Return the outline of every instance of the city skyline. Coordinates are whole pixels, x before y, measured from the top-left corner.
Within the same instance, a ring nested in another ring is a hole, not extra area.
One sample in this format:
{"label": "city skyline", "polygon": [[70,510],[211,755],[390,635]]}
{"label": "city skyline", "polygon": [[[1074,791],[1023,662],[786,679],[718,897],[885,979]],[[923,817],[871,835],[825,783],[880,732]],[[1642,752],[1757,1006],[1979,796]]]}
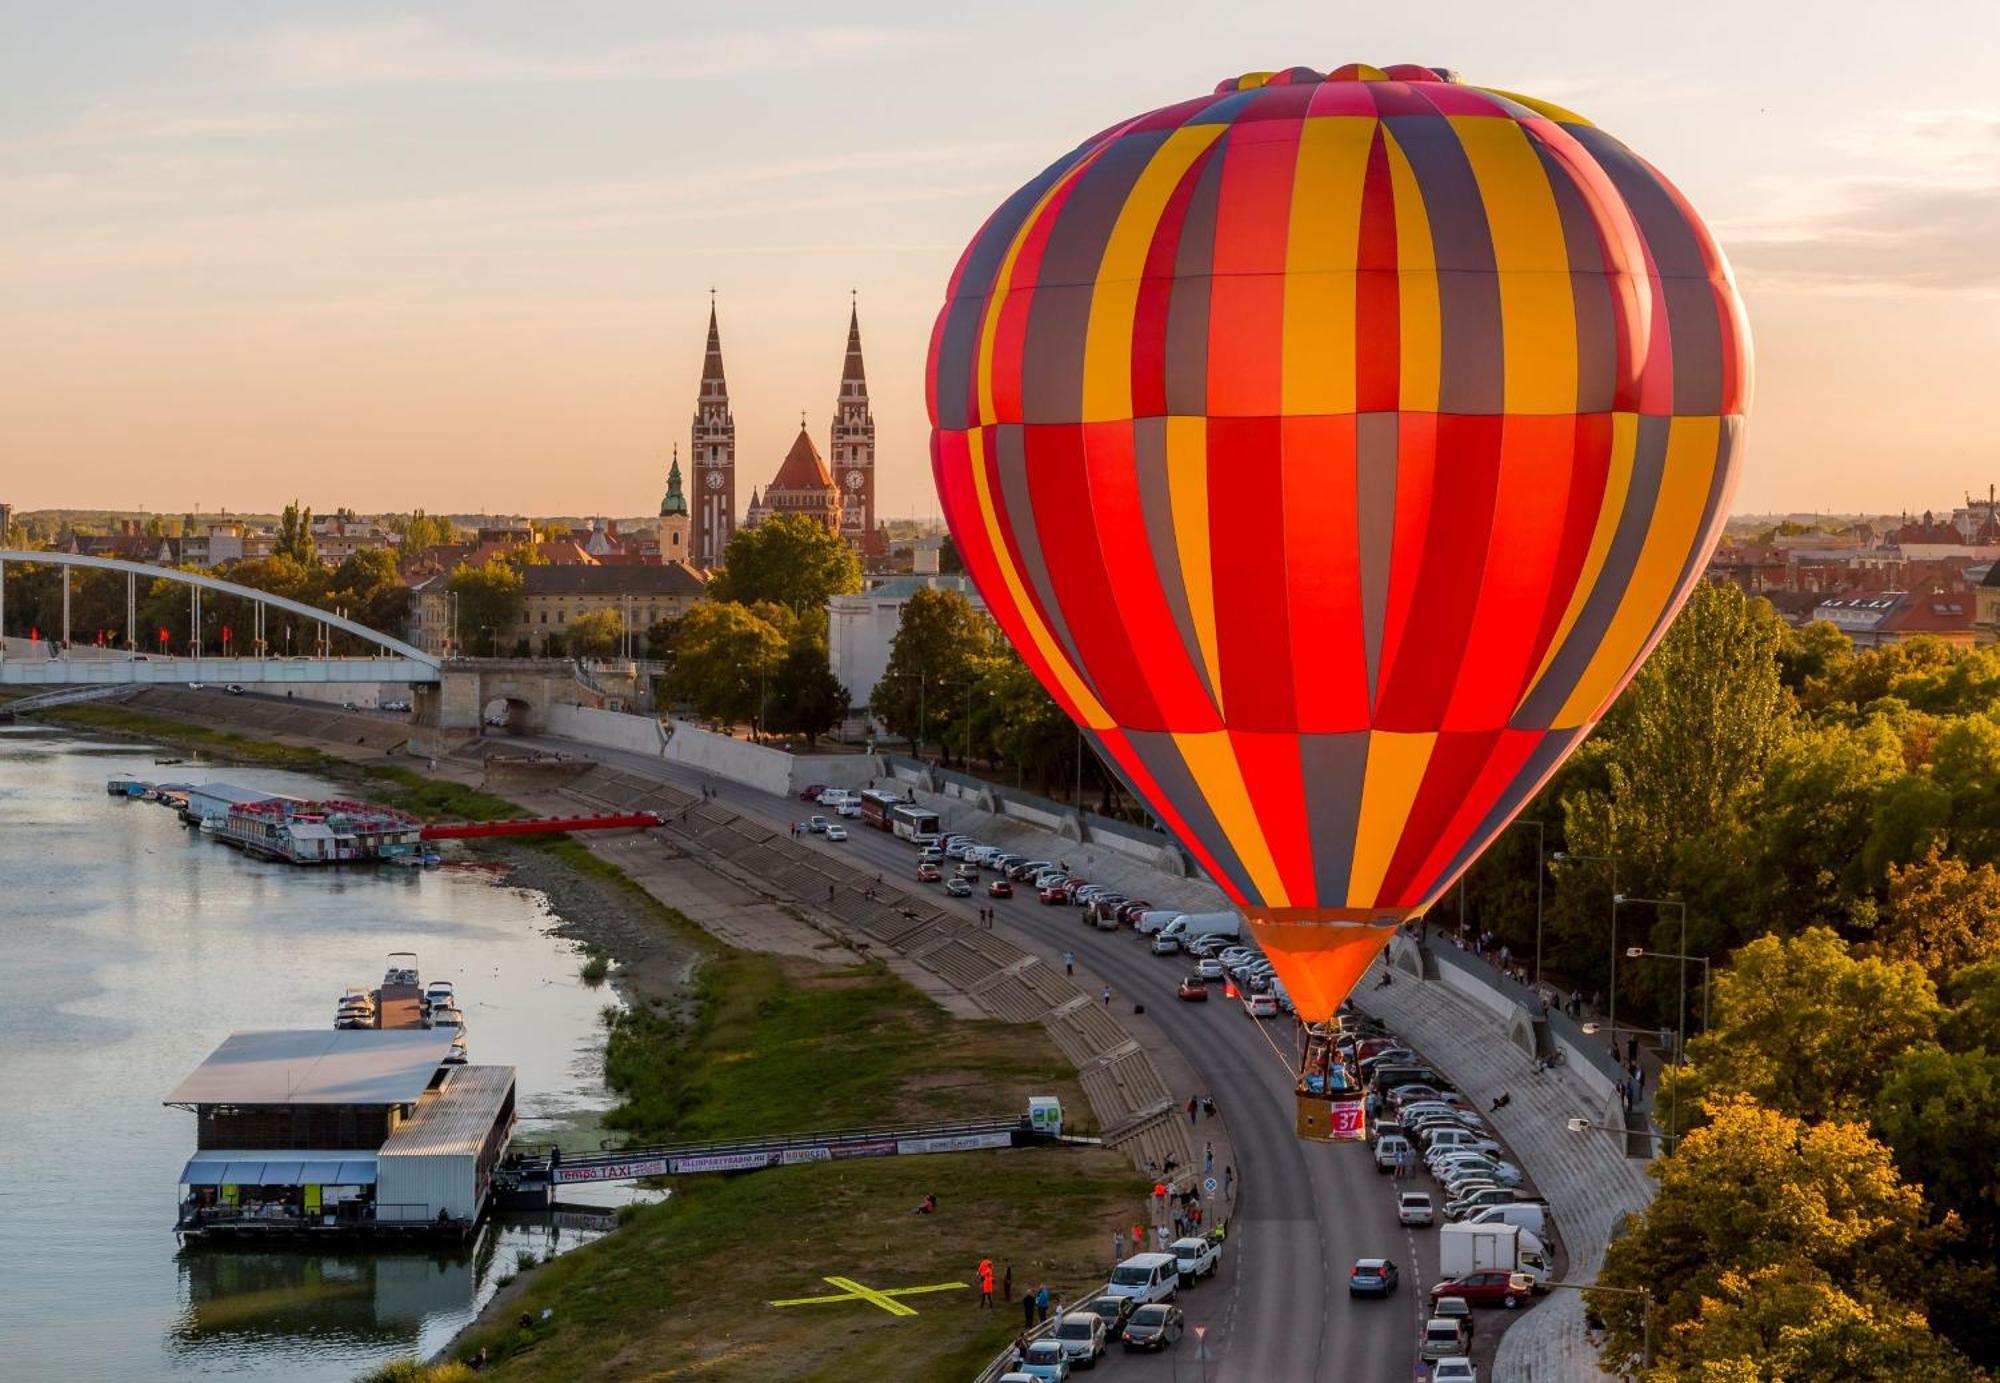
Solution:
{"label": "city skyline", "polygon": [[1573,106],[1647,154],[1703,208],[1737,268],[1757,342],[1758,385],[1739,511],[1897,511],[1952,504],[1991,481],[1980,366],[2000,344],[1987,247],[2000,224],[2000,105],[1966,101],[2000,23],[1969,5],[1928,13],[1924,30],[1958,40],[1914,45],[1911,20],[1845,6],[1814,21],[1695,5],[1644,45],[1597,43],[1580,7],[1546,6],[1532,21],[1449,5],[1450,43],[1382,16],[1344,16],[1337,35],[1299,6],[1259,5],[1136,25],[1137,7],[1113,3],[1058,20],[1053,6],[944,18],[913,5],[880,4],[827,28],[795,5],[762,5],[719,27],[696,11],[606,7],[590,41],[522,6],[449,7],[421,19],[381,5],[215,15],[43,15],[0,56],[0,247],[0,454],[15,507],[273,510],[294,495],[318,509],[650,513],[699,382],[710,287],[727,323],[739,462],[753,478],[775,470],[805,409],[817,437],[829,421],[851,289],[867,318],[883,517],[934,517],[921,379],[931,322],[958,252],[996,200],[1111,118],[1199,93],[1237,72],[1293,62],[1428,60]]}

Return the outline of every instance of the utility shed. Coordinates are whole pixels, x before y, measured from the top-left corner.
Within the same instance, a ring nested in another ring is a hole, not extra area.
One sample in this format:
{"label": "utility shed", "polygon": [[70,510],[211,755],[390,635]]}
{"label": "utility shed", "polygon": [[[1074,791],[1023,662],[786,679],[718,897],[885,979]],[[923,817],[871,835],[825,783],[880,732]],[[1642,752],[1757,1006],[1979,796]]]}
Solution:
{"label": "utility shed", "polygon": [[485,1208],[493,1170],[504,1153],[515,1123],[516,1073],[512,1066],[465,1065],[445,1068],[441,1084],[425,1092],[409,1115],[382,1145],[377,1155],[376,1217],[379,1222],[434,1222],[442,1216],[452,1220],[475,1220]]}

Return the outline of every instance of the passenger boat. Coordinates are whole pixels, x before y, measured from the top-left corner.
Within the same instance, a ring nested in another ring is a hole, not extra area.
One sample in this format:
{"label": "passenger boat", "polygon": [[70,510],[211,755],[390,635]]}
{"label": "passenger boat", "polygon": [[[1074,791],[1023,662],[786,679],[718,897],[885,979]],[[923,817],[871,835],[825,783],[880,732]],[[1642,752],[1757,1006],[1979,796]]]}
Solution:
{"label": "passenger boat", "polygon": [[393,952],[388,955],[388,964],[383,982],[385,986],[400,986],[421,987],[416,953],[412,952]]}
{"label": "passenger boat", "polygon": [[432,1007],[430,1018],[432,1027],[443,1027],[456,1028],[462,1036],[466,1029],[463,1013],[453,1003]]}
{"label": "passenger boat", "polygon": [[468,1058],[466,1046],[462,1038],[453,1041],[440,1064],[448,1066],[467,1064]]}

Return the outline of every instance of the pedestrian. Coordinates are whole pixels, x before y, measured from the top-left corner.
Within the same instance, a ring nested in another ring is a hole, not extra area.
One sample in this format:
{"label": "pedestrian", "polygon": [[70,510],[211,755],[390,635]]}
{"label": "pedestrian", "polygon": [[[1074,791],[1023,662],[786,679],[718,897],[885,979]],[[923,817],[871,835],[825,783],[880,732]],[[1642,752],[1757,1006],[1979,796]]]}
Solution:
{"label": "pedestrian", "polygon": [[1204,1155],[1204,1176],[1213,1174],[1214,1154],[1212,1142],[1205,1144]]}
{"label": "pedestrian", "polygon": [[1636,1091],[1643,1097],[1645,1083],[1645,1075],[1644,1068],[1635,1061],[1632,1068]]}
{"label": "pedestrian", "polygon": [[993,1304],[993,1266],[989,1258],[983,1258],[978,1265],[978,1272],[981,1288],[980,1309],[990,1309]]}
{"label": "pedestrian", "polygon": [[1168,1225],[1162,1224],[1155,1227],[1160,1249],[1163,1253],[1167,1249],[1170,1241]]}
{"label": "pedestrian", "polygon": [[1046,1320],[1049,1312],[1050,1298],[1049,1288],[1045,1284],[1040,1286],[1036,1295],[1036,1322],[1039,1323]]}
{"label": "pedestrian", "polygon": [[1202,1205],[1198,1202],[1192,1208],[1190,1213],[1194,1226],[1199,1229],[1203,1220],[1204,1212]]}
{"label": "pedestrian", "polygon": [[1073,975],[1075,958],[1072,951],[1065,950],[1062,955],[1066,975]]}
{"label": "pedestrian", "polygon": [[1191,1127],[1197,1120],[1200,1105],[1198,1096],[1191,1095],[1187,1101],[1186,1108]]}
{"label": "pedestrian", "polygon": [[1628,1065],[1636,1064],[1638,1057],[1639,1040],[1635,1033],[1628,1035],[1626,1060]]}
{"label": "pedestrian", "polygon": [[[1026,1338],[1024,1334],[1018,1335],[1012,1347],[1012,1355],[1010,1361],[1010,1371],[1017,1371],[1025,1361],[1026,1353]],[[1024,1296],[1024,1303],[1028,1300]]]}
{"label": "pedestrian", "polygon": [[1108,1008],[1111,1001],[1112,993],[1111,988],[1107,983],[1102,990],[1102,1002]]}
{"label": "pedestrian", "polygon": [[1035,1292],[1025,1290],[1022,1299],[1024,1329],[1032,1329],[1035,1323]]}
{"label": "pedestrian", "polygon": [[1233,1184],[1233,1165],[1225,1165],[1223,1184],[1223,1194],[1226,1199],[1232,1194]]}
{"label": "pedestrian", "polygon": [[1011,1261],[1005,1267],[1001,1296],[1003,1301],[1012,1301],[1012,1272]]}
{"label": "pedestrian", "polygon": [[1216,1104],[1212,1095],[1203,1095],[1202,1104],[1205,1118],[1213,1118],[1216,1114]]}
{"label": "pedestrian", "polygon": [[1122,1259],[1123,1242],[1120,1235],[1114,1232],[1111,1237],[1111,1264],[1114,1270]]}

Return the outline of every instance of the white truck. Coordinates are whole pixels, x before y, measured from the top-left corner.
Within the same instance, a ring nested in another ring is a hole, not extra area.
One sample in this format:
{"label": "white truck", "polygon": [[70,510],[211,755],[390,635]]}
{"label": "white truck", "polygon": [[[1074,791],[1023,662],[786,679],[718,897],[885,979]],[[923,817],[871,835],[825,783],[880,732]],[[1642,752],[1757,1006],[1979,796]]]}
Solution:
{"label": "white truck", "polygon": [[1190,942],[1201,937],[1214,936],[1226,938],[1233,941],[1242,939],[1242,916],[1234,912],[1215,912],[1211,913],[1183,913],[1169,921],[1159,932],[1159,938],[1176,940],[1183,948]]}
{"label": "white truck", "polygon": [[1463,1222],[1442,1226],[1438,1237],[1440,1274],[1443,1279],[1457,1278],[1470,1273],[1490,1270],[1523,1271],[1520,1227],[1509,1224],[1469,1225]]}
{"label": "white truck", "polygon": [[1207,1236],[1179,1238],[1169,1246],[1177,1261],[1180,1280],[1184,1285],[1211,1275],[1221,1266],[1222,1244]]}
{"label": "white truck", "polygon": [[1178,909],[1158,909],[1141,912],[1133,924],[1138,934],[1151,936],[1182,915]]}

